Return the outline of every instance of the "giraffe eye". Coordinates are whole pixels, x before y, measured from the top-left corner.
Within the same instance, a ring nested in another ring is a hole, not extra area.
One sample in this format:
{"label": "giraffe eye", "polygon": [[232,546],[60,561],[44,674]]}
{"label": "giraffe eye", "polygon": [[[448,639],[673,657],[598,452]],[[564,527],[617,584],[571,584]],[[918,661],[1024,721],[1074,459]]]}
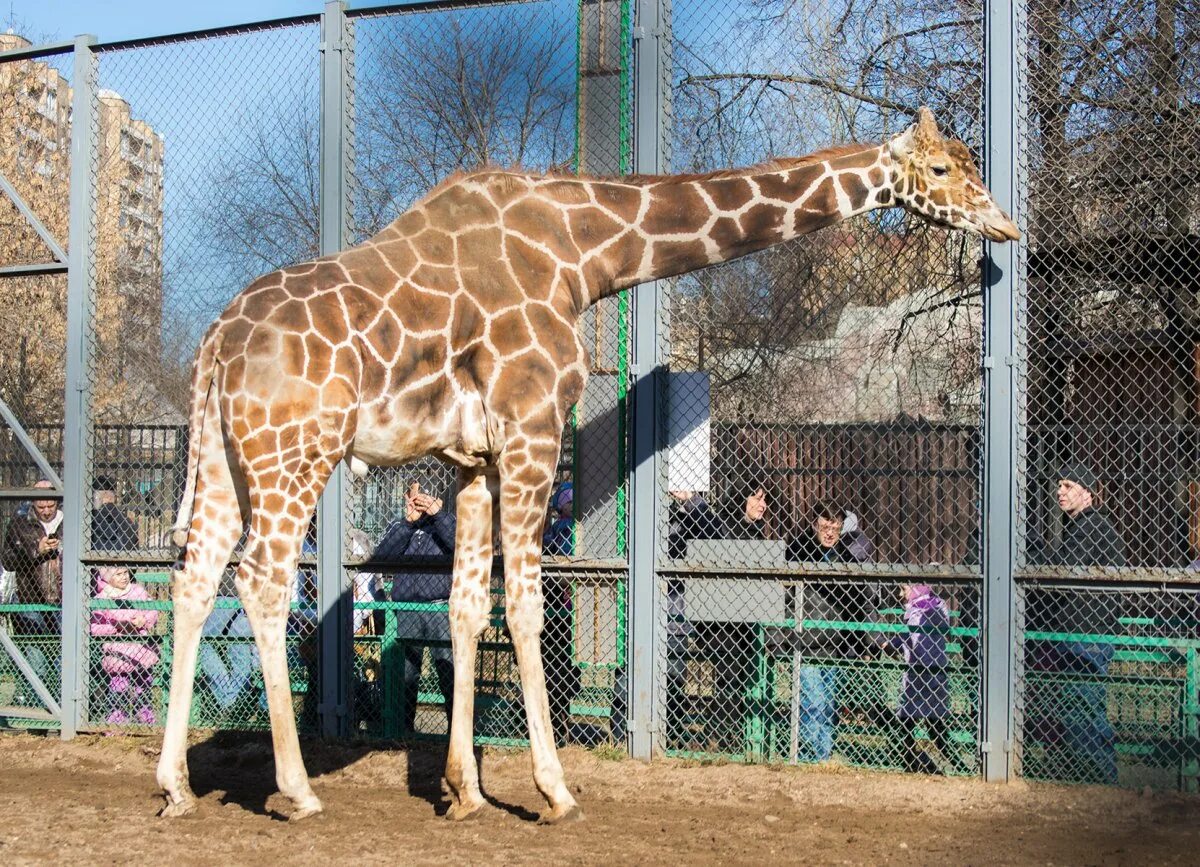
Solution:
{"label": "giraffe eye", "polygon": [[931,167],[931,171],[934,176],[941,177],[948,175],[949,171],[949,167],[942,165],[936,165]]}

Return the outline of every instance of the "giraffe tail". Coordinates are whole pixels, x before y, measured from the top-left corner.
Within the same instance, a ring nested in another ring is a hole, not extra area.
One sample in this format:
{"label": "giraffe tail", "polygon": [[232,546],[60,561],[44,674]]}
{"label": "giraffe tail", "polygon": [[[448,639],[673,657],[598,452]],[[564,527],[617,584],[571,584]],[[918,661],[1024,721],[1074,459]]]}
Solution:
{"label": "giraffe tail", "polygon": [[199,468],[202,434],[205,417],[213,390],[213,384],[218,343],[215,326],[205,336],[198,351],[193,373],[189,414],[189,443],[185,487],[171,534],[172,541],[180,548],[185,547],[192,516]]}

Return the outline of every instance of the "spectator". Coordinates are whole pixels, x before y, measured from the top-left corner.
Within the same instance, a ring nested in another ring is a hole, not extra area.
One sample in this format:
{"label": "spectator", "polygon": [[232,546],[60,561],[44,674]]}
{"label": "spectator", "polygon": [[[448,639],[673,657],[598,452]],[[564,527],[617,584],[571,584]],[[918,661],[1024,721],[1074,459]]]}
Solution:
{"label": "spectator", "polygon": [[543,544],[544,554],[551,556],[572,556],[574,552],[574,532],[575,524],[573,512],[573,483],[565,480],[552,495],[550,501],[550,513],[548,517],[548,526],[543,535]]}
{"label": "spectator", "polygon": [[[862,658],[870,651],[870,635],[862,630],[822,626],[800,631],[796,636],[804,660],[799,670],[801,739],[807,747],[809,760],[824,761],[832,757],[839,698],[840,666],[844,660]],[[823,563],[864,563],[871,559],[872,545],[858,527],[857,516],[822,500],[815,505],[809,531],[789,542],[787,557],[792,561]],[[803,588],[802,616],[807,620],[860,623],[877,621],[879,601],[877,591],[865,582],[816,579],[806,581]]]}
{"label": "spectator", "polygon": [[[572,626],[573,596],[570,580],[556,573],[543,570],[544,624],[541,644],[552,726],[558,745],[564,745],[569,738],[570,704],[580,687],[580,673],[575,663]],[[543,536],[544,553],[553,556],[571,556],[574,551],[573,485],[570,481],[563,481],[551,497],[550,504],[554,519]]]}
{"label": "spectator", "polygon": [[949,713],[949,692],[948,659],[946,648],[950,625],[949,611],[944,601],[927,584],[915,584],[902,587],[904,607],[903,620],[909,629],[907,633],[892,636],[886,643],[887,648],[902,655],[905,667],[901,682],[897,715],[905,727],[903,760],[906,770],[937,774],[938,766],[917,744],[916,729],[922,727],[953,767],[958,770],[957,757],[951,745],[946,717]]}
{"label": "spectator", "polygon": [[768,497],[764,486],[755,482],[734,486],[721,515],[721,537],[733,539],[760,539],[765,538]]}
{"label": "spectator", "polygon": [[[451,716],[453,697],[453,656],[451,651],[448,606],[452,577],[450,569],[394,573],[391,595],[393,602],[424,603],[423,610],[402,610],[396,612],[398,631],[405,648],[403,719],[407,733],[414,730],[424,649],[428,647],[445,703],[448,728]],[[449,558],[453,556],[456,522],[452,509],[444,509],[441,499],[422,492],[419,484],[413,481],[405,495],[405,515],[388,526],[366,566],[393,565],[405,557]],[[436,610],[428,610],[433,603],[438,606]]]}
{"label": "spectator", "polygon": [[[1115,736],[1107,715],[1106,679],[1115,648],[1100,637],[1119,632],[1119,597],[1115,594],[1033,586],[1026,591],[1026,631],[1091,637],[1070,640],[1042,638],[1025,642],[1025,670],[1034,674],[1028,685],[1030,712],[1027,735],[1045,745],[1049,777],[1112,784],[1117,782]],[[1059,471],[1056,502],[1065,519],[1060,543],[1037,556],[1045,565],[1076,569],[1091,567],[1119,567],[1125,565],[1124,544],[1097,500],[1098,482],[1094,472],[1082,463],[1070,463]]]}
{"label": "spectator", "polygon": [[92,485],[93,495],[93,509],[91,519],[91,546],[94,551],[133,551],[138,549],[138,534],[135,525],[129,518],[116,504],[116,485],[110,477],[101,475],[95,478]]}
{"label": "spectator", "polygon": [[[6,568],[15,574],[17,604],[60,606],[62,594],[62,558],[61,543],[63,515],[56,498],[33,499],[27,512],[17,514],[11,521],[6,532],[2,560]],[[57,611],[26,611],[13,616],[14,634],[26,636],[60,635],[61,613]],[[45,684],[50,668],[45,649],[36,640],[22,642],[29,662],[35,673]],[[40,490],[51,490],[55,487],[49,480],[39,479],[33,487]]]}
{"label": "spectator", "polygon": [[723,534],[723,524],[701,493],[693,491],[670,491],[672,501],[668,517],[668,556],[672,559],[684,559],[687,555],[687,542],[691,539],[703,539],[720,538]]}
{"label": "spectator", "polygon": [[[91,615],[90,632],[92,636],[117,639],[101,643],[101,667],[109,677],[109,689],[107,722],[116,726],[135,722],[145,725],[154,725],[157,719],[152,706],[151,690],[154,666],[158,663],[159,654],[150,643],[131,639],[150,635],[157,620],[157,611],[140,608],[95,608]],[[102,600],[147,601],[150,597],[142,586],[134,582],[129,569],[123,566],[108,566],[99,568],[96,598]]]}
{"label": "spectator", "polygon": [[216,606],[204,623],[199,654],[199,667],[209,691],[219,710],[224,713],[234,706],[245,689],[251,682],[254,672],[260,668],[259,656],[247,615],[234,594],[227,592],[217,596]]}

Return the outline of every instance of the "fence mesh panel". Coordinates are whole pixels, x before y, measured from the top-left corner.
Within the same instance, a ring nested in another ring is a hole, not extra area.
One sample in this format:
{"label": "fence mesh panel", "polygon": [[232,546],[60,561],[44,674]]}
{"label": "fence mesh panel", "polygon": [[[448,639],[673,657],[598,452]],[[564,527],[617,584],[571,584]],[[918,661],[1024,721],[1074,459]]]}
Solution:
{"label": "fence mesh panel", "polygon": [[[711,540],[682,548],[668,532],[666,557],[696,562],[784,565],[788,543],[810,534],[818,502],[852,514],[851,523],[873,540],[872,561],[900,569],[970,565],[977,555],[980,292],[978,241],[891,210],[849,220],[790,244],[682,277],[672,291],[667,408],[669,510],[676,524],[693,525]],[[680,173],[739,166],[852,141],[875,142],[905,129],[919,103],[931,106],[944,132],[976,149],[981,139],[979,6],[940,10],[919,18],[897,5],[894,31],[880,32],[873,20],[887,2],[864,7],[822,2],[737,4],[717,10],[707,4],[674,3],[671,169]]]}
{"label": "fence mesh panel", "polygon": [[1200,590],[1195,587],[1144,589],[1031,582],[1020,584],[1017,613],[1024,644],[1018,657],[1017,752],[1021,774],[1032,779],[1200,791],[1200,671],[1197,667],[1200,632]]}
{"label": "fence mesh panel", "polygon": [[688,576],[669,579],[660,588],[667,598],[666,647],[659,674],[664,747],[669,754],[696,757],[726,756],[745,761],[819,762],[833,759],[850,765],[953,774],[976,772],[979,673],[979,590],[976,582],[914,586],[838,575],[793,577],[783,581],[767,578]]}
{"label": "fence mesh panel", "polygon": [[[353,175],[351,190],[355,241],[370,237],[453,172],[489,165],[613,175],[629,169],[629,4],[533,2],[353,17]],[[447,609],[454,538],[455,472],[432,457],[401,468],[374,468],[351,484],[347,505],[348,562],[375,564],[352,572],[356,641],[353,672],[357,730],[392,738],[444,734],[447,714],[437,707],[452,684]],[[545,556],[555,560],[621,560],[625,550],[624,417],[628,381],[628,303],[623,298],[606,300],[587,314],[582,330],[593,363],[588,386],[566,429],[544,536]],[[542,646],[558,739],[589,743],[610,735],[576,711],[607,714],[612,703],[612,648],[605,650],[608,670],[581,653],[575,620],[586,614],[588,634],[614,642],[623,610],[611,589],[601,591],[548,567],[543,574],[547,610]],[[481,641],[477,736],[497,743],[524,739],[524,720],[513,655],[502,627],[503,592],[498,585],[497,617]],[[412,562],[431,561],[423,571]]]}
{"label": "fence mesh panel", "polygon": [[1133,3],[1115,5],[1032,2],[1019,23],[1020,173],[1026,228],[1019,285],[1020,431],[1018,535],[1025,642],[1018,688],[1021,773],[1030,778],[1196,788],[1194,649],[1188,645],[1196,637],[1195,588],[1129,586],[1128,580],[1184,579],[1197,567],[1198,516],[1196,452],[1199,444],[1195,273],[1200,246],[1200,128],[1195,121],[1200,78],[1193,3]]}
{"label": "fence mesh panel", "polygon": [[[0,264],[7,267],[53,263],[57,258],[51,244],[41,237],[29,216],[39,224],[63,252],[68,246],[68,210],[65,206],[70,183],[72,51],[0,63],[0,173],[29,214],[23,213],[15,198],[0,190]],[[62,503],[49,499],[42,506],[16,497],[0,499],[0,625],[8,640],[0,650],[0,725],[46,727],[51,707],[23,671],[31,671],[57,703],[61,693],[61,555],[38,551],[40,517],[50,520]],[[56,471],[61,474],[61,435],[64,412],[66,339],[66,277],[62,274],[0,276],[0,327],[5,337],[0,359],[0,398]],[[28,489],[44,475],[8,423],[0,418],[0,489]],[[28,47],[28,42],[12,33],[0,36],[0,51]],[[49,533],[61,539],[61,529]]]}
{"label": "fence mesh panel", "polygon": [[[820,230],[796,242],[681,277],[672,284],[666,390],[666,519],[662,550],[669,572],[662,589],[666,636],[659,659],[660,737],[669,752],[728,755],[751,761],[840,761],[860,765],[965,774],[975,769],[978,710],[978,547],[981,407],[979,242],[894,211],[880,211]],[[919,104],[931,106],[944,135],[961,138],[977,157],[981,140],[982,6],[911,10],[898,4],[752,3],[715,6],[673,2],[670,152],[674,172],[701,172],[799,155],[846,142],[877,142],[908,127]],[[909,574],[906,583],[854,576],[868,571]],[[944,584],[956,572],[964,583]]]}
{"label": "fence mesh panel", "polygon": [[[91,518],[86,529],[89,693],[87,718],[94,726],[153,725],[161,722],[169,679],[170,602],[167,581],[174,551],[168,538],[185,480],[191,363],[201,334],[231,299],[259,274],[316,254],[318,221],[318,28],[316,22],[101,50],[96,112],[94,244],[89,315],[92,345],[87,374],[92,394],[87,449]],[[204,627],[192,720],[195,725],[241,728],[267,725],[260,669],[246,619],[227,574],[215,610]],[[288,624],[288,662],[300,725],[312,728],[318,694],[315,669],[315,586],[312,567],[301,567]],[[310,534],[303,556],[315,556],[315,534]],[[132,586],[122,590],[128,571]]]}

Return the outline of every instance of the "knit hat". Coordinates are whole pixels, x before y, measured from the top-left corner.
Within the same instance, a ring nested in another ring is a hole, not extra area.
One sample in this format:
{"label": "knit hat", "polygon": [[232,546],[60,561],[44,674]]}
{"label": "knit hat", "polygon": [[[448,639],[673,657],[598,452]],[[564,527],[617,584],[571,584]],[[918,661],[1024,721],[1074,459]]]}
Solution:
{"label": "knit hat", "polygon": [[1071,462],[1066,464],[1061,468],[1057,478],[1063,480],[1074,482],[1094,494],[1097,492],[1098,482],[1096,475],[1088,466],[1080,462]]}
{"label": "knit hat", "polygon": [[557,511],[564,511],[572,506],[573,500],[573,486],[571,482],[567,481],[562,483],[558,490],[554,495],[552,499],[553,508]]}
{"label": "knit hat", "polygon": [[92,488],[93,491],[116,491],[116,484],[111,477],[104,475],[98,475],[93,479]]}

